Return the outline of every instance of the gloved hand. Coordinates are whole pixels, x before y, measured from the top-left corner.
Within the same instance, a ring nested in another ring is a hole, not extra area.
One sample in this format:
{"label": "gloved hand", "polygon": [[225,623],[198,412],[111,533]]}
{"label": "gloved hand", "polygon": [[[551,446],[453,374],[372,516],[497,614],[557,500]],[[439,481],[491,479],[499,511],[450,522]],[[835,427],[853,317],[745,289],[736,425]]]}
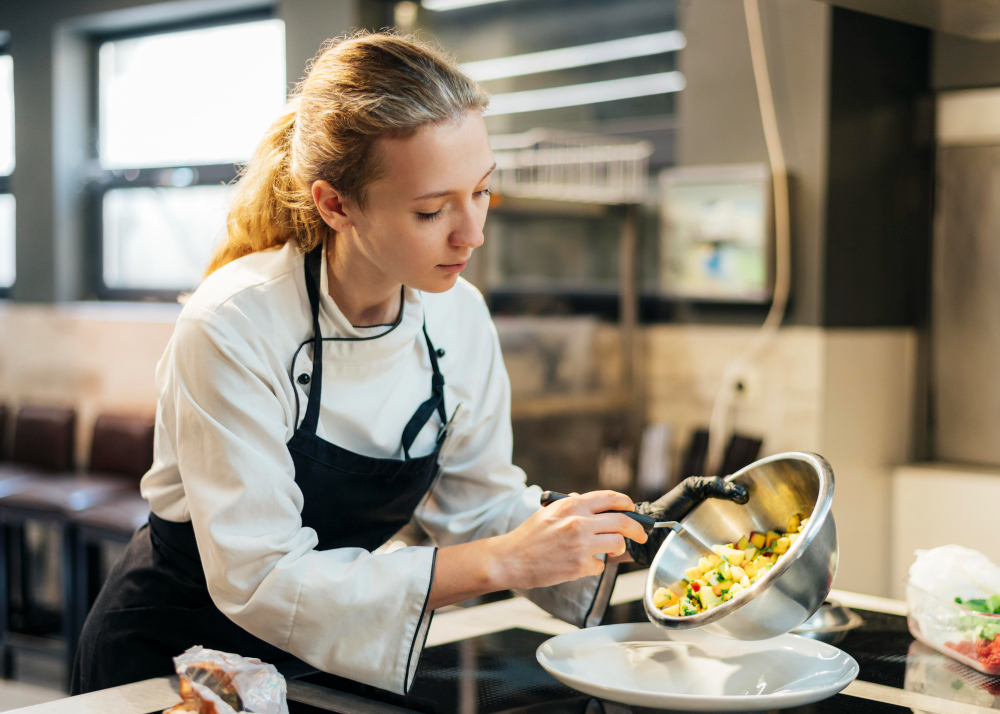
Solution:
{"label": "gloved hand", "polygon": [[[743,505],[749,500],[749,494],[745,488],[734,483],[726,483],[722,477],[693,476],[686,479],[666,494],[655,501],[637,503],[634,512],[654,517],[659,521],[680,521],[706,498],[717,498],[730,500]],[[626,549],[639,566],[648,567],[669,533],[669,529],[661,528],[652,530],[646,543],[641,544],[626,538]]]}

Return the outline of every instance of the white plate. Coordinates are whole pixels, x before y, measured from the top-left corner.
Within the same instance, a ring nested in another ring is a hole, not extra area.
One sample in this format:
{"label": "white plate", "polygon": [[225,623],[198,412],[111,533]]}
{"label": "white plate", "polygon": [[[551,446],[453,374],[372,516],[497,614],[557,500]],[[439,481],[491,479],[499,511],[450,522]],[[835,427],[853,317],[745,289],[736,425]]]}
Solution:
{"label": "white plate", "polygon": [[785,635],[769,640],[747,642],[727,639],[696,630],[671,632],[647,623],[600,626],[559,635],[542,644],[535,653],[539,662],[557,680],[588,695],[632,705],[692,711],[745,711],[786,708],[823,700],[841,691],[858,676],[859,669],[856,660],[833,646],[795,635]]}

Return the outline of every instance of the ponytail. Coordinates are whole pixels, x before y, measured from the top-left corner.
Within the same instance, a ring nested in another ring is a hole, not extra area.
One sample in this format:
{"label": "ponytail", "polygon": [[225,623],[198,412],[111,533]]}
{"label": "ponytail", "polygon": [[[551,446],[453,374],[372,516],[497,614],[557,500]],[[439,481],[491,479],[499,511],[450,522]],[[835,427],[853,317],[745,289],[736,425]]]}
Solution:
{"label": "ponytail", "polygon": [[273,123],[257,147],[250,161],[240,172],[233,201],[228,214],[226,239],[216,248],[206,271],[206,276],[233,260],[255,252],[284,245],[291,237],[298,237],[303,249],[307,250],[315,246],[322,239],[316,232],[315,220],[318,216],[312,203],[294,186],[290,169],[292,144],[299,101],[296,97],[287,104],[279,118]]}

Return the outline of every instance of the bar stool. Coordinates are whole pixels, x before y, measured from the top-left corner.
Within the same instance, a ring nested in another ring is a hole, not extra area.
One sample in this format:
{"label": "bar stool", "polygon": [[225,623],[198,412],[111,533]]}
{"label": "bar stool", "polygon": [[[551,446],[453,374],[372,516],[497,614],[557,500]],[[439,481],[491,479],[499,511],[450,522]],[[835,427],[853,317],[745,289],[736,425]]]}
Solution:
{"label": "bar stool", "polygon": [[[49,473],[67,471],[73,467],[76,412],[71,408],[28,405],[20,410],[15,421],[10,463],[0,464],[0,500],[29,488],[34,480]],[[13,672],[8,646],[11,610],[11,574],[16,563],[19,577],[18,602],[23,617],[29,607],[30,596],[29,573],[24,524],[17,521],[7,521],[0,516],[0,677],[9,678]]]}
{"label": "bar stool", "polygon": [[90,467],[91,472],[126,476],[133,490],[119,494],[113,501],[72,514],[70,520],[76,532],[73,574],[76,578],[70,603],[73,610],[73,622],[78,629],[74,634],[74,642],[78,641],[80,631],[102,583],[101,575],[102,545],[108,542],[127,543],[138,528],[147,523],[150,511],[148,503],[139,493],[139,481],[152,464],[155,421],[153,417],[140,417],[105,414],[98,417],[94,430]]}
{"label": "bar stool", "polygon": [[[18,446],[21,441],[28,440],[36,452],[53,443],[60,447],[63,456],[59,465],[67,468],[57,472],[38,470],[27,477],[27,481],[0,498],[0,530],[23,528],[29,521],[46,523],[57,531],[62,541],[63,553],[62,614],[60,626],[63,644],[62,650],[67,664],[67,682],[78,630],[72,606],[75,575],[76,530],[68,522],[72,516],[89,508],[103,504],[134,489],[134,480],[119,474],[78,473],[68,470],[72,465],[72,436],[75,414],[70,420],[65,412],[53,412],[53,408],[25,407],[19,412],[15,429],[14,459],[20,460]],[[0,656],[5,677],[11,675],[12,663],[9,655],[12,644],[34,649],[43,644],[43,651],[53,651],[51,642],[14,635],[8,625],[0,635]],[[9,589],[0,589],[0,618],[10,623]],[[31,614],[29,588],[23,588],[22,609],[25,615]],[[23,537],[20,556],[24,562]],[[68,445],[63,445],[62,440],[68,440]],[[0,570],[7,566],[0,563]],[[60,429],[52,428],[59,423]]]}

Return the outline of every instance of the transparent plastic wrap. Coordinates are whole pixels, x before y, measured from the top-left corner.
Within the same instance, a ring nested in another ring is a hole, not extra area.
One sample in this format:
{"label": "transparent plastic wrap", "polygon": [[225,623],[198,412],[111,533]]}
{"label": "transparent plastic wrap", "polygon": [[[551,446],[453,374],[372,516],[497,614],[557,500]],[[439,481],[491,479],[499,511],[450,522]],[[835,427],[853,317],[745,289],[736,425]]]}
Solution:
{"label": "transparent plastic wrap", "polygon": [[912,583],[907,583],[908,626],[912,635],[922,643],[984,674],[991,675],[1000,675],[1000,616],[981,612],[923,590]]}
{"label": "transparent plastic wrap", "polygon": [[181,714],[195,711],[199,714],[288,714],[285,679],[273,666],[260,660],[194,646],[173,660],[180,680],[181,703],[165,711],[164,714]]}
{"label": "transparent plastic wrap", "polygon": [[956,545],[947,545],[929,550],[916,550],[916,561],[910,566],[907,588],[908,624],[911,634],[922,643],[984,674],[1000,676],[1000,568],[983,553]]}

